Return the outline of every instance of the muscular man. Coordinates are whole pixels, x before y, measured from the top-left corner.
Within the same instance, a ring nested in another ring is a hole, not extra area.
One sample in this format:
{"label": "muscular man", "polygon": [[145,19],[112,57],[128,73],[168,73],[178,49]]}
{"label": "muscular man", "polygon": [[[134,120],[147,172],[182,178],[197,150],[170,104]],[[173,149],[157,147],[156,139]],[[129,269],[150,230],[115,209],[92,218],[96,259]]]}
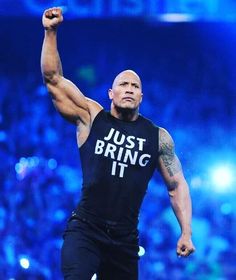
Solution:
{"label": "muscular man", "polygon": [[61,8],[52,8],[45,11],[43,15],[43,25],[45,29],[45,34],[41,58],[41,67],[44,80],[55,106],[61,115],[77,126],[77,140],[80,152],[83,175],[82,197],[77,207],[69,220],[65,231],[62,252],[62,269],[65,279],[89,280],[95,272],[101,280],[133,280],[138,279],[138,232],[137,228],[139,211],[148,183],[156,169],[160,172],[166,184],[169,194],[171,204],[181,228],[181,235],[177,244],[177,255],[187,257],[195,250],[191,240],[191,201],[188,187],[182,171],[180,163],[175,153],[173,140],[165,129],[157,127],[149,120],[139,114],[139,106],[142,100],[142,86],[140,78],[134,71],[128,70],[121,72],[116,76],[108,93],[111,101],[111,107],[110,112],[105,111],[100,104],[84,96],[80,90],[70,81],[64,78],[57,48],[57,27],[63,20]]}

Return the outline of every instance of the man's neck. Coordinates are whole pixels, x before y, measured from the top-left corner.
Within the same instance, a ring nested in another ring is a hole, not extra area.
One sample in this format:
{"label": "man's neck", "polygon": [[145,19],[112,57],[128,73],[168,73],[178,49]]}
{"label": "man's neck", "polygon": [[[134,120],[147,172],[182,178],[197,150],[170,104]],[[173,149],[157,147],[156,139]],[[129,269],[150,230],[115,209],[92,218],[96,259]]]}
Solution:
{"label": "man's neck", "polygon": [[128,121],[134,121],[138,118],[139,114],[139,110],[137,109],[133,110],[129,109],[118,108],[114,108],[112,105],[110,112],[112,116],[121,120]]}

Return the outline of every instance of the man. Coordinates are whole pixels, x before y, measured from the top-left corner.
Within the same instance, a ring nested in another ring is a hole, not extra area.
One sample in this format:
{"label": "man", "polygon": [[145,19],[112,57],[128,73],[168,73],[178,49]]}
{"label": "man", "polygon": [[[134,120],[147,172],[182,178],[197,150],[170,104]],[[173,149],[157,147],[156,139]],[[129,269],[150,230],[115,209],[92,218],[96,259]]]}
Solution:
{"label": "man", "polygon": [[62,251],[62,268],[65,279],[76,279],[83,280],[91,279],[94,273],[98,274],[98,279],[107,280],[133,280],[138,279],[138,233],[137,228],[139,211],[148,183],[152,176],[155,169],[159,170],[167,186],[172,207],[181,227],[181,234],[177,246],[177,255],[185,257],[189,256],[195,249],[191,240],[191,201],[188,186],[183,175],[180,163],[174,151],[174,143],[167,131],[156,126],[150,121],[139,114],[139,106],[142,100],[142,86],[140,78],[134,71],[128,70],[121,72],[115,79],[109,92],[109,97],[111,101],[111,112],[106,112],[100,104],[84,96],[78,88],[71,82],[63,77],[61,64],[57,48],[57,28],[63,20],[61,8],[52,8],[45,11],[42,18],[45,34],[41,58],[41,66],[43,77],[54,104],[62,116],[77,125],[77,140],[80,152],[83,175],[82,197],[80,202],[69,221],[64,236],[64,241]]}

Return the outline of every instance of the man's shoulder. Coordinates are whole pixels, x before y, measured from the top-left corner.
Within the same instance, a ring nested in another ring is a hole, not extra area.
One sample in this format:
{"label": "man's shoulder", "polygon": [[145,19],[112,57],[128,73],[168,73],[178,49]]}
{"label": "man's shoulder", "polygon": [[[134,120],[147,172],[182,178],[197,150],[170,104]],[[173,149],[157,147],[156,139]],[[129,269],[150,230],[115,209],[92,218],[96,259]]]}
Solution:
{"label": "man's shoulder", "polygon": [[161,147],[167,147],[165,146],[174,147],[174,142],[171,135],[170,134],[165,128],[160,127],[159,130],[159,142]]}
{"label": "man's shoulder", "polygon": [[145,117],[141,114],[139,114],[139,118],[144,122],[151,127],[152,127],[159,130],[160,128],[156,123],[147,117]]}

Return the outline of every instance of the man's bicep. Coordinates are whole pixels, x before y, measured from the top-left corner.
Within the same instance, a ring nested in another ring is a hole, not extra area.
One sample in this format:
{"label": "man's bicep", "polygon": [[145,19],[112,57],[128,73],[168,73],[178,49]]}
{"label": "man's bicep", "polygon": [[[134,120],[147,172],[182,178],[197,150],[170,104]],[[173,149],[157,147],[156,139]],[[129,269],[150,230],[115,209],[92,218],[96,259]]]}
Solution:
{"label": "man's bicep", "polygon": [[68,80],[61,76],[55,83],[47,83],[47,87],[52,97],[53,102],[58,111],[67,119],[70,121],[76,122],[79,119],[86,123],[89,121],[89,109],[87,100],[81,92],[72,82]]}

